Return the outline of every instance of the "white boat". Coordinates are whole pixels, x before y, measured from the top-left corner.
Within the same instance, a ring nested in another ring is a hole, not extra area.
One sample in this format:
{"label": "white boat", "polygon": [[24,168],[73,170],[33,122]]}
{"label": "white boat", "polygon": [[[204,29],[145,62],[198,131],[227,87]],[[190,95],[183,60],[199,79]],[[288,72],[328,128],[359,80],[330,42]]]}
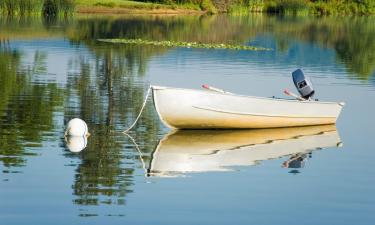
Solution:
{"label": "white boat", "polygon": [[152,86],[154,105],[159,116],[165,125],[174,129],[223,129],[246,128],[271,128],[301,126],[331,124],[335,124],[338,117],[345,103],[315,101],[309,100],[303,101],[292,99],[284,99],[246,96],[224,92],[218,92],[207,90],[200,90],[176,88],[156,86]]}
{"label": "white boat", "polygon": [[177,176],[185,173],[217,171],[228,171],[232,170],[234,166],[249,166],[259,164],[260,161],[274,159],[286,156],[290,156],[281,166],[291,168],[293,160],[301,160],[308,154],[314,150],[331,147],[336,148],[342,145],[335,125],[323,125],[321,126],[315,126],[284,128],[241,130],[184,130],[174,131],[164,137],[160,142],[152,154],[148,169],[148,176]]}

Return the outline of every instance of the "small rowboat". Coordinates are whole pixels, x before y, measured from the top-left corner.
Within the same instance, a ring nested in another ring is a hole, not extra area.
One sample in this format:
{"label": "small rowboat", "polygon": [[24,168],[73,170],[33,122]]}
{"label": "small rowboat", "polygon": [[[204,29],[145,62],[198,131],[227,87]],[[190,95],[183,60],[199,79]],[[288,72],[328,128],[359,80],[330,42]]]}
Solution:
{"label": "small rowboat", "polygon": [[335,124],[338,117],[345,103],[315,101],[309,100],[304,101],[293,99],[288,99],[270,98],[246,96],[225,92],[206,90],[198,90],[166,87],[156,86],[152,86],[154,105],[159,116],[165,125],[174,129],[225,129],[248,128],[272,128],[332,124]]}

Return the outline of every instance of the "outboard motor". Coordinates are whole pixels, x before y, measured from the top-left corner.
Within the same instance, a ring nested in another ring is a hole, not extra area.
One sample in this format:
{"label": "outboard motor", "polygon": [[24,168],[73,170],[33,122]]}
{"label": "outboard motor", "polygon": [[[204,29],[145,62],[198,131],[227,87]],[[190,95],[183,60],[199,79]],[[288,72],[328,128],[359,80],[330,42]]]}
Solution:
{"label": "outboard motor", "polygon": [[302,97],[307,100],[311,98],[314,94],[315,92],[313,88],[311,80],[307,77],[304,74],[301,69],[296,69],[292,74],[294,84]]}

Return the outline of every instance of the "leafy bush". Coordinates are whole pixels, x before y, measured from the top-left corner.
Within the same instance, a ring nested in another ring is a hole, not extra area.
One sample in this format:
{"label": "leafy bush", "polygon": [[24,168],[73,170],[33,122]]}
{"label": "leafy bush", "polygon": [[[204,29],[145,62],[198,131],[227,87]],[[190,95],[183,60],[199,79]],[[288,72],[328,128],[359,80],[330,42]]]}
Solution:
{"label": "leafy bush", "polygon": [[206,11],[211,14],[216,14],[218,12],[214,5],[213,4],[211,0],[202,0],[200,5],[201,9]]}
{"label": "leafy bush", "polygon": [[45,1],[44,2],[42,11],[42,15],[46,17],[53,17],[57,15],[58,13],[58,0],[47,0]]}
{"label": "leafy bush", "polygon": [[270,1],[265,2],[265,11],[271,13],[291,13],[296,14],[300,12],[303,12],[308,10],[308,2],[305,0],[274,0]]}

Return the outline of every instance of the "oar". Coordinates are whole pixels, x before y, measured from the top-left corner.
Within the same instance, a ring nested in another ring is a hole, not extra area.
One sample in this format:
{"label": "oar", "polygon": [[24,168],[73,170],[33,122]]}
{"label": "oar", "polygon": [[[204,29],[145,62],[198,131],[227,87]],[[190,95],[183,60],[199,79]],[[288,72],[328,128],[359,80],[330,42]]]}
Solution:
{"label": "oar", "polygon": [[202,87],[209,90],[218,92],[223,93],[233,94],[230,92],[228,92],[221,89],[210,86],[206,84],[205,84],[203,85],[202,86]]}
{"label": "oar", "polygon": [[287,95],[293,97],[301,101],[304,101],[307,100],[293,93],[286,89],[285,88],[284,93]]}

